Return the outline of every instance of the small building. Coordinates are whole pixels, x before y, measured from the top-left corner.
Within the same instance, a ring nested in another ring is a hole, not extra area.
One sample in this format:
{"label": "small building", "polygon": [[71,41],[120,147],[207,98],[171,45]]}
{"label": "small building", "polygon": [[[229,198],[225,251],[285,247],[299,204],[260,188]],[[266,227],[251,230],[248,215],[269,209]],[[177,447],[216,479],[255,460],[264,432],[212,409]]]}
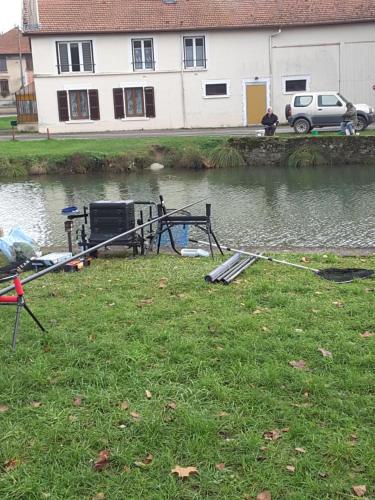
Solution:
{"label": "small building", "polygon": [[118,130],[234,127],[258,124],[267,107],[273,106],[281,121],[285,121],[284,110],[293,93],[299,91],[338,91],[355,103],[375,104],[375,0],[318,0],[311,2],[296,0],[88,0],[24,0],[24,30],[31,40],[35,72],[35,87],[38,106],[40,132],[80,132]]}
{"label": "small building", "polygon": [[20,88],[30,84],[33,80],[33,70],[30,41],[28,37],[23,36],[22,32],[16,27],[0,36],[0,113],[15,113],[16,109],[15,98],[15,94]]}

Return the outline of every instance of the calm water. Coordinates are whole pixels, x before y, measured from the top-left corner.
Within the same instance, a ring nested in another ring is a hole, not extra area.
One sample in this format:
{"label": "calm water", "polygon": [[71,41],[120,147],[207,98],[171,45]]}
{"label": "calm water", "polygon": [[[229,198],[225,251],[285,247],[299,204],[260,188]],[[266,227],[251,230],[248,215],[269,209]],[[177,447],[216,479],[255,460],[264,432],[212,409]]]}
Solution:
{"label": "calm water", "polygon": [[[322,247],[373,247],[375,240],[375,168],[352,166],[338,168],[306,169],[265,168],[206,171],[166,171],[137,173],[121,176],[94,177],[78,176],[55,178],[37,178],[25,181],[8,181],[0,183],[0,226],[7,230],[18,224],[42,246],[65,245],[66,240],[63,225],[64,218],[60,213],[61,208],[70,205],[82,206],[92,201],[128,199],[157,201],[159,193],[163,194],[168,207],[175,208],[208,195],[213,208],[213,225],[219,239],[224,243],[249,246]],[[193,208],[194,213],[204,213],[204,206]]]}

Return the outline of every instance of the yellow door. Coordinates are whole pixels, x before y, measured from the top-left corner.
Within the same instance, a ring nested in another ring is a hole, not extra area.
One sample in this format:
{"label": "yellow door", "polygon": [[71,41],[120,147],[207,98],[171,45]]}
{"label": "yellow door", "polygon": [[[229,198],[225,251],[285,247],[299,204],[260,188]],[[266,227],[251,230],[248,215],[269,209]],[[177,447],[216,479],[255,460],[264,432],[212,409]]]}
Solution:
{"label": "yellow door", "polygon": [[266,112],[267,106],[267,85],[263,83],[257,84],[250,84],[246,86],[246,98],[247,120],[248,125],[260,124],[262,118]]}

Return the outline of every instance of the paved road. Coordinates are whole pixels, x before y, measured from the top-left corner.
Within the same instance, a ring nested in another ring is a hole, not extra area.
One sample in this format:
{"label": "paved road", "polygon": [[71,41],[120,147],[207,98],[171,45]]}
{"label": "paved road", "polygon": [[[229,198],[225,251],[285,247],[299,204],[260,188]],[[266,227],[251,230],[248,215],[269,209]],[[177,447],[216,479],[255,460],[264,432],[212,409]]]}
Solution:
{"label": "paved road", "polygon": [[[237,128],[194,129],[162,130],[153,130],[147,131],[143,130],[137,131],[127,131],[105,132],[77,133],[63,133],[51,134],[51,138],[56,139],[109,139],[130,138],[149,137],[172,136],[182,137],[201,136],[255,136],[262,127],[241,127]],[[24,133],[26,134],[16,134],[17,141],[35,141],[47,139],[47,134]],[[279,126],[276,133],[293,133],[293,129],[288,126]],[[0,141],[7,141],[11,139],[11,132],[0,132]],[[324,131],[337,131],[337,128],[325,128]],[[368,128],[375,130],[375,123]]]}

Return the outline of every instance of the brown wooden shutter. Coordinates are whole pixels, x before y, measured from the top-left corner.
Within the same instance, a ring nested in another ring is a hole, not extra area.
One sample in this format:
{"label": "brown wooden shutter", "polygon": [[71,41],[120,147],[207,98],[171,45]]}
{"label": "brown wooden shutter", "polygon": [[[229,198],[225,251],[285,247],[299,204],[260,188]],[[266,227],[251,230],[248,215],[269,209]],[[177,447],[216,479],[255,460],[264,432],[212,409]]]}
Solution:
{"label": "brown wooden shutter", "polygon": [[145,95],[145,99],[146,117],[155,117],[155,105],[154,92],[154,88],[152,87],[145,87],[144,89]]}
{"label": "brown wooden shutter", "polygon": [[113,88],[114,108],[114,113],[115,119],[121,119],[125,117],[124,106],[124,102],[123,89],[121,88],[115,88],[114,90]]}
{"label": "brown wooden shutter", "polygon": [[58,103],[59,121],[63,122],[65,121],[69,121],[69,113],[68,102],[67,91],[58,91],[57,94]]}
{"label": "brown wooden shutter", "polygon": [[88,91],[89,95],[90,115],[91,120],[100,120],[100,110],[99,103],[98,90],[94,89],[96,90],[90,90]]}

